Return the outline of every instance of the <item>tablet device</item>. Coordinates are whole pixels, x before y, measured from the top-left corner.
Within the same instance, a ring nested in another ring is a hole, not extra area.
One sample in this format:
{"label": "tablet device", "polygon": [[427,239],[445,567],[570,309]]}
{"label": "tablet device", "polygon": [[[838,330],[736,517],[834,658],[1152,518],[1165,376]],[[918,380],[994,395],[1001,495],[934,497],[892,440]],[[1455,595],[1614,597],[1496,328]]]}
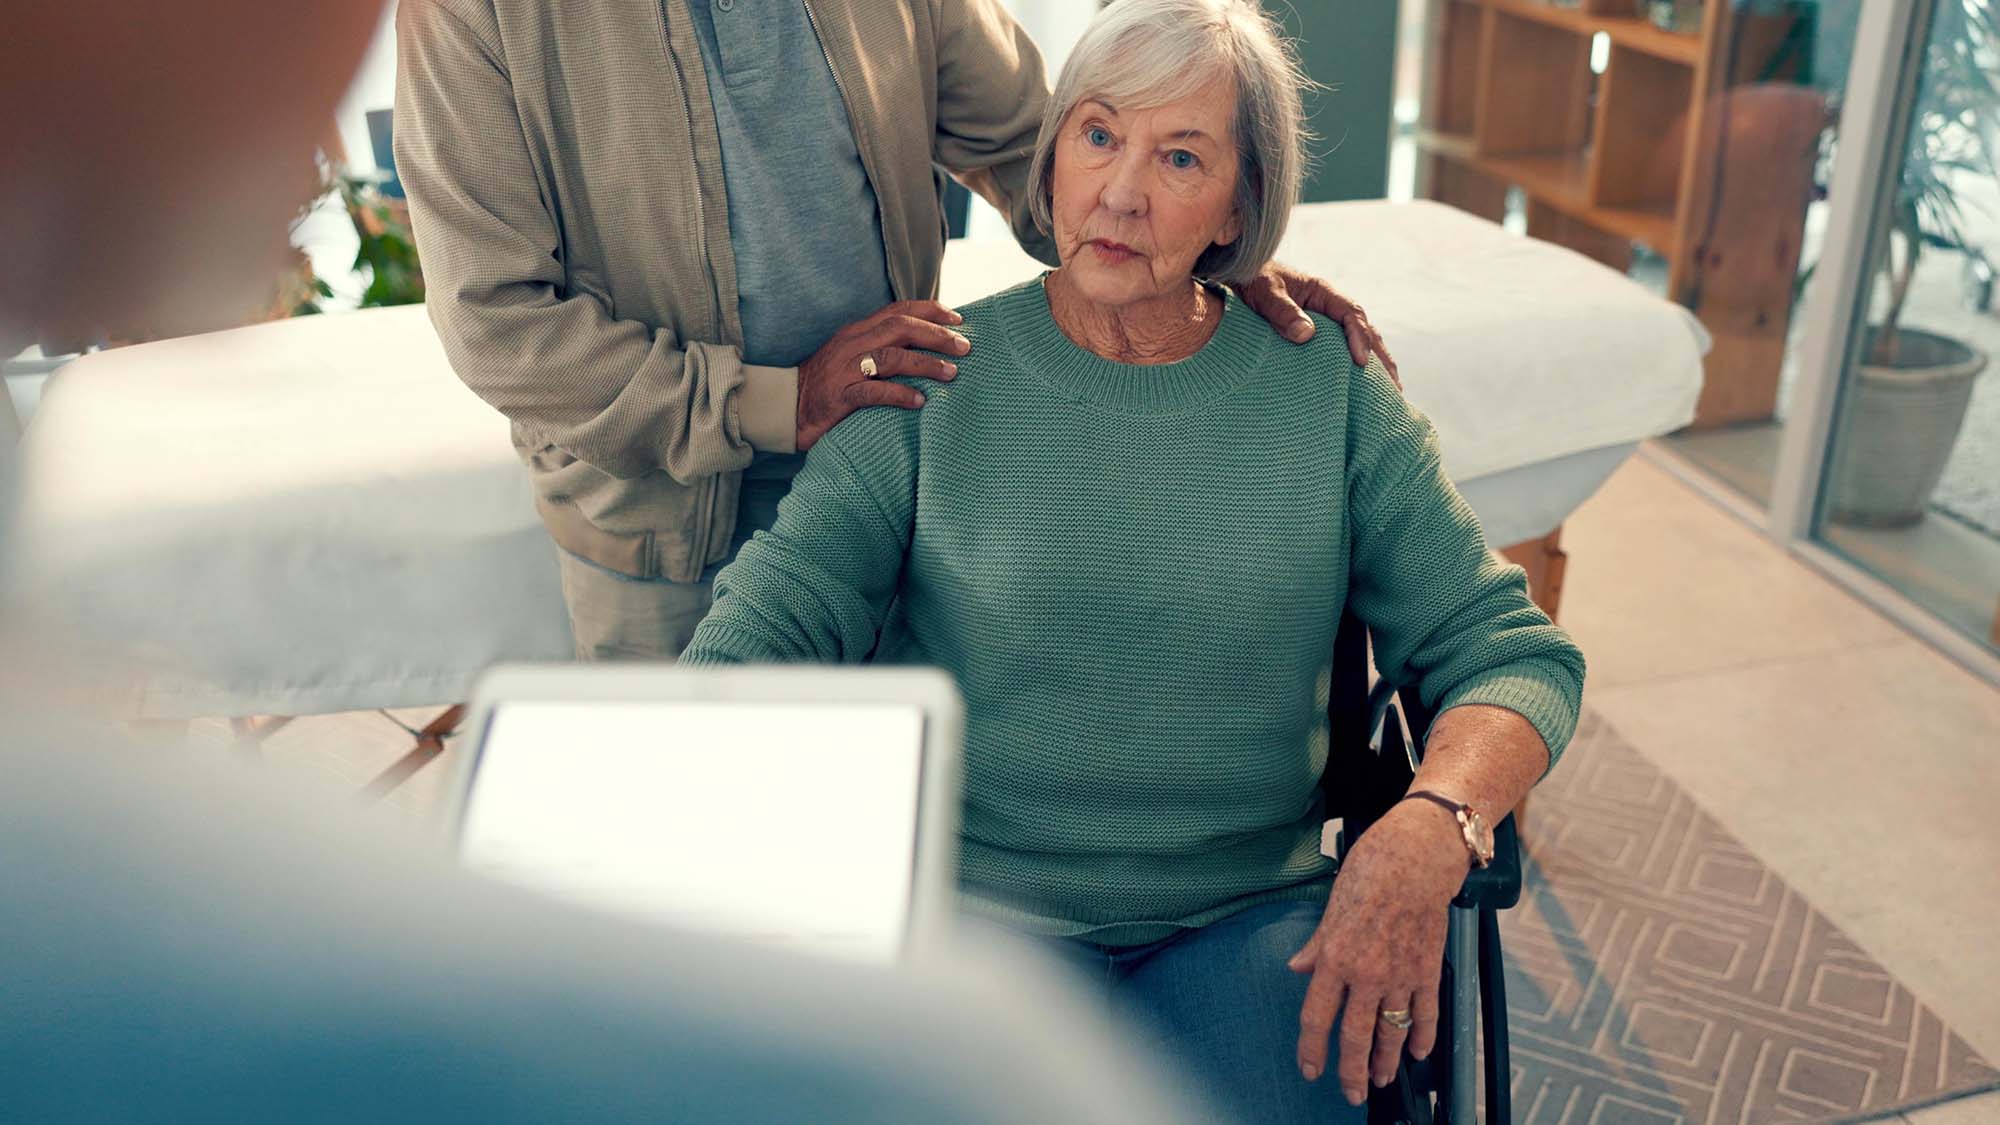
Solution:
{"label": "tablet device", "polygon": [[834,957],[889,964],[932,944],[950,914],[955,875],[962,713],[955,686],[933,670],[818,667],[685,668],[669,665],[502,666],[481,677],[449,796],[447,821],[467,866],[563,899],[619,913]]}

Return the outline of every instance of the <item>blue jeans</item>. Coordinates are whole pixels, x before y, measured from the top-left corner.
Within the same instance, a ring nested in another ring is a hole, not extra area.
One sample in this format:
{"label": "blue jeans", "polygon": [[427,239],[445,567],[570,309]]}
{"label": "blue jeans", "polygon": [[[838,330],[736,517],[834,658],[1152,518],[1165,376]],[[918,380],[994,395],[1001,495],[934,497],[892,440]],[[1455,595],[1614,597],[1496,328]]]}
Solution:
{"label": "blue jeans", "polygon": [[1330,1039],[1327,1072],[1311,1084],[1303,1079],[1296,1064],[1300,1013],[1310,976],[1291,971],[1284,962],[1309,939],[1324,912],[1322,902],[1279,902],[1253,907],[1209,925],[1142,946],[1112,949],[1074,938],[1039,939],[1099,994],[1112,1013],[1143,1036],[1153,1052],[1238,1121],[1260,1123],[1312,1122],[1316,1125],[1364,1125],[1367,1110],[1348,1104],[1334,1072],[1339,1034],[1337,1023]]}

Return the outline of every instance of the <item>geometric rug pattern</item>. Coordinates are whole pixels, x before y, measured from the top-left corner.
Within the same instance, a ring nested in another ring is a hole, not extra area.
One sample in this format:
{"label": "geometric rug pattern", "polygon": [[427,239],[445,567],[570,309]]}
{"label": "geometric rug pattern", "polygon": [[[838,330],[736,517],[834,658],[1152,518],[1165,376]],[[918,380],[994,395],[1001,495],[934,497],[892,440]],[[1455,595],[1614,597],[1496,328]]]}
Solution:
{"label": "geometric rug pattern", "polygon": [[1560,765],[1535,791],[1527,815],[1525,888],[1520,906],[1502,913],[1516,1120],[1567,1125],[1698,1123],[1713,1125],[1833,1119],[1990,1084],[2000,1075],[1927,1009],[1596,716],[1587,714]]}

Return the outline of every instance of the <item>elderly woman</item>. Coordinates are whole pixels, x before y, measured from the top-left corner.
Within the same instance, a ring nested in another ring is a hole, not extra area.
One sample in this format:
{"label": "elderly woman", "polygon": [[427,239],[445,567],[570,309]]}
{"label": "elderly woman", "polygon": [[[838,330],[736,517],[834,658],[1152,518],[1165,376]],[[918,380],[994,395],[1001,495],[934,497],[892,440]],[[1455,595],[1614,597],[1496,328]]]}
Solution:
{"label": "elderly woman", "polygon": [[[1248,0],[1122,0],[1101,14],[1065,64],[1038,141],[1036,215],[1059,247],[1062,267],[962,310],[975,348],[952,379],[929,383],[926,410],[858,412],[817,445],[778,517],[718,579],[718,600],[682,659],[688,662],[870,661],[937,665],[954,673],[968,704],[961,882],[968,908],[1051,941],[1246,1121],[1357,1120],[1367,1081],[1386,1082],[1405,1048],[1420,1056],[1432,1048],[1446,904],[1476,858],[1477,832],[1461,819],[1504,817],[1561,751],[1575,727],[1583,674],[1582,654],[1527,598],[1523,574],[1489,553],[1476,520],[1442,471],[1435,433],[1378,366],[1356,367],[1338,330],[1289,348],[1222,283],[1254,275],[1276,248],[1301,179],[1299,74],[1287,46]],[[1440,712],[1411,794],[1352,847],[1338,878],[1319,848],[1325,676],[1344,604],[1371,627],[1376,665]],[[1318,1083],[1337,1026],[1339,1083]]]}

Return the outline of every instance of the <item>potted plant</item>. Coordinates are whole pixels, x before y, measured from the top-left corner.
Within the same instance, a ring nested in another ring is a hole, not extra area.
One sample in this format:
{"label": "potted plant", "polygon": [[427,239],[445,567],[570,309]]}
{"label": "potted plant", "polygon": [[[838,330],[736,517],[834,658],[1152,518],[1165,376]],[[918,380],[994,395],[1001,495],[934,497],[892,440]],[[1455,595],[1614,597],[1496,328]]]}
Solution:
{"label": "potted plant", "polygon": [[[346,174],[329,166],[319,199],[337,193],[359,238],[353,269],[367,278],[356,307],[369,308],[419,303],[425,299],[424,281],[408,219],[407,204],[384,193],[377,181]],[[300,251],[295,271],[281,282],[272,313],[276,317],[317,314],[323,311],[321,302],[334,296],[332,288],[314,272],[308,258]],[[301,207],[297,223],[319,206],[317,199]]]}
{"label": "potted plant", "polygon": [[[1983,0],[1938,0],[1898,182],[1883,200],[1882,232],[1868,276],[1881,282],[1888,302],[1880,320],[1866,329],[1857,375],[1848,392],[1835,441],[1830,506],[1832,519],[1860,526],[1907,526],[1921,519],[1957,440],[1977,375],[1987,366],[1988,356],[1961,340],[1905,324],[1906,303],[1920,262],[1928,249],[1977,254],[1979,247],[1968,245],[1958,191],[1974,178],[2000,184],[2000,11]],[[1845,79],[1845,58],[1835,58],[1828,70]],[[1825,37],[1846,47],[1839,32]]]}

